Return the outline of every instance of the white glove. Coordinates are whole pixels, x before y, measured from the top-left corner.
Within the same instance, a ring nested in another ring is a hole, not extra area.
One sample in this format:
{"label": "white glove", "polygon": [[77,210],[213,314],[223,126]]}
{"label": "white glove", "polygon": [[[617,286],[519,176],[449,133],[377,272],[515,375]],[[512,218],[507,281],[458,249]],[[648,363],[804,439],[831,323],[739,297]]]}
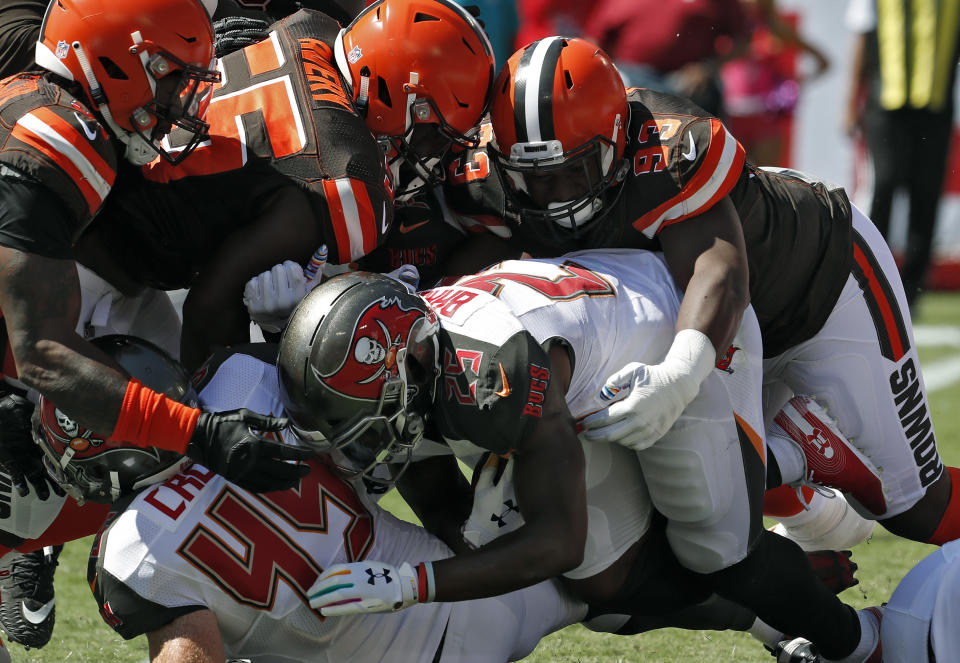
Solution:
{"label": "white glove", "polygon": [[619,399],[610,406],[585,418],[583,436],[590,441],[615,442],[639,452],[650,447],[667,432],[698,393],[700,385],[715,365],[715,351],[707,335],[692,329],[684,329],[677,334],[671,347],[663,361],[655,366],[634,362],[628,364],[609,377],[601,392],[601,397],[608,400]]}
{"label": "white glove", "polygon": [[489,452],[480,462],[474,472],[475,481],[472,511],[462,527],[463,539],[474,548],[478,548],[509,532],[518,529],[524,522],[520,512],[512,481],[513,463],[512,458],[506,460]]}
{"label": "white glove", "polygon": [[252,278],[244,286],[243,300],[252,321],[258,324],[265,332],[279,332],[284,328],[291,313],[296,306],[321,280],[309,280],[305,277],[302,267],[296,262],[288,260]]}
{"label": "white glove", "polygon": [[322,616],[336,616],[397,611],[418,603],[418,583],[417,572],[408,563],[404,563],[398,568],[390,564],[370,560],[334,565],[324,571],[308,591],[308,598],[311,608],[320,609]]}

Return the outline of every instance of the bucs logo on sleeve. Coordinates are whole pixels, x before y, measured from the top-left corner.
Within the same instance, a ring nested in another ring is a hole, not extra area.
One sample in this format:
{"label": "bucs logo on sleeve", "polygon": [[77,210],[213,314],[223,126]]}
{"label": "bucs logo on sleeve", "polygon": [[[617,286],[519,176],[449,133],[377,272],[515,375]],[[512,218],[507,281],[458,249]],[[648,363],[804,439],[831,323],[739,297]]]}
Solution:
{"label": "bucs logo on sleeve", "polygon": [[379,398],[383,382],[389,377],[398,377],[397,351],[406,346],[412,326],[424,316],[423,311],[415,309],[404,309],[397,298],[383,297],[372,303],[360,316],[353,330],[347,353],[339,364],[329,374],[325,374],[315,366],[311,367],[317,378],[322,380],[330,387],[350,397],[372,400]]}

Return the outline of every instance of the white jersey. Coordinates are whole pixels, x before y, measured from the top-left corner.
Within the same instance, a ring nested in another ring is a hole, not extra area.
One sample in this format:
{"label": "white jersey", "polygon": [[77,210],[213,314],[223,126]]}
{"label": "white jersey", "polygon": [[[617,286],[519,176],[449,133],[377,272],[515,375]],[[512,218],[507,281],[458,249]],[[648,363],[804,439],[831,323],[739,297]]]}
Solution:
{"label": "white jersey", "polygon": [[88,339],[111,334],[121,334],[130,335],[150,341],[176,359],[179,355],[179,347],[181,327],[180,318],[167,292],[148,288],[133,296],[125,295],[97,274],[78,263],[77,270],[81,293],[81,309],[76,333]]}
{"label": "white jersey", "polygon": [[[483,280],[504,285],[497,296],[542,346],[561,339],[569,352],[574,366],[566,401],[572,415],[578,419],[609,405],[600,398],[601,388],[611,374],[633,361],[651,364],[659,363],[669,350],[675,331],[675,323],[682,295],[676,288],[661,254],[631,250],[606,250],[571,253],[561,258],[530,261],[509,261],[483,273]],[[522,274],[523,281],[506,276],[513,273]]]}
{"label": "white jersey", "polygon": [[[325,619],[309,607],[306,593],[323,569],[333,564],[370,558],[388,562],[441,559],[450,555],[449,548],[420,528],[399,520],[383,510],[359,490],[317,461],[298,489],[255,495],[196,464],[164,483],[141,492],[112,523],[100,541],[96,594],[104,617],[125,638],[148,632],[192,610],[207,608],[215,612],[228,656],[263,661],[432,661],[443,636],[451,608],[449,603],[420,604],[400,613]],[[280,413],[275,366],[245,354],[234,354],[218,366],[205,367],[214,374],[200,394],[204,406],[215,411],[243,407],[268,415]]]}
{"label": "white jersey", "polygon": [[885,606],[881,629],[883,660],[887,663],[925,663],[956,660],[960,639],[957,626],[960,621],[960,540],[945,544],[922,560],[902,579]]}
{"label": "white jersey", "polygon": [[[577,252],[553,259],[509,261],[422,294],[441,319],[441,378],[437,411],[438,429],[458,455],[471,462],[483,448],[502,455],[516,449],[535,426],[551,375],[548,348],[557,342],[567,349],[573,365],[565,402],[576,420],[610,405],[600,396],[608,378],[629,363],[660,364],[672,344],[681,300],[662,255],[638,250],[605,249]],[[697,572],[710,573],[742,560],[750,548],[752,528],[749,487],[763,483],[749,480],[748,475],[763,475],[764,447],[761,408],[761,342],[756,316],[748,307],[733,343],[669,432],[648,450],[611,458],[613,444],[583,442],[589,521],[584,563],[566,575],[585,579],[609,566],[648,529],[652,504],[668,518],[668,537],[681,562]],[[677,484],[698,490],[676,491]]]}
{"label": "white jersey", "polygon": [[[630,362],[660,363],[672,344],[681,299],[661,254],[625,249],[606,249],[571,253],[559,258],[503,262],[477,275],[464,277],[452,285],[433,289],[422,294],[439,315],[443,329],[450,340],[443,362],[441,401],[448,413],[440,430],[450,439],[474,439],[478,430],[474,416],[482,412],[489,435],[516,439],[525,432],[521,417],[532,411],[524,406],[535,405],[539,395],[528,388],[527,365],[539,366],[546,361],[545,352],[538,358],[537,348],[521,347],[516,338],[526,332],[541,348],[560,341],[568,350],[574,366],[566,399],[571,414],[578,420],[609,405],[600,395],[607,378]],[[749,352],[758,362],[760,353],[759,337],[737,340],[729,363],[717,369],[732,375],[741,365],[746,373]],[[730,393],[736,409],[749,409],[742,415],[759,429],[759,400]],[[489,446],[479,441],[480,446],[502,453],[511,447],[491,439]],[[499,368],[504,369],[509,390],[505,389]],[[755,326],[750,308],[743,318]],[[749,407],[741,407],[737,401],[750,400]],[[726,390],[738,390],[726,380]],[[504,413],[498,422],[495,414],[498,409]]]}

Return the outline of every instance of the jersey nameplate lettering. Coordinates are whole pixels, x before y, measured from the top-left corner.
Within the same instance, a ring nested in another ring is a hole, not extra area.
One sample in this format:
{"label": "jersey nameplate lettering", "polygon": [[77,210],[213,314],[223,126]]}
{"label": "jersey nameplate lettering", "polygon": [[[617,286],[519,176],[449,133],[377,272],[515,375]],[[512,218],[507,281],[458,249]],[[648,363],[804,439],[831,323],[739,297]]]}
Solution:
{"label": "jersey nameplate lettering", "polygon": [[175,531],[179,524],[179,519],[190,510],[197,496],[210,480],[217,476],[214,472],[198,466],[192,466],[151,490],[144,496],[144,501],[155,509],[145,511],[154,521],[168,531]]}

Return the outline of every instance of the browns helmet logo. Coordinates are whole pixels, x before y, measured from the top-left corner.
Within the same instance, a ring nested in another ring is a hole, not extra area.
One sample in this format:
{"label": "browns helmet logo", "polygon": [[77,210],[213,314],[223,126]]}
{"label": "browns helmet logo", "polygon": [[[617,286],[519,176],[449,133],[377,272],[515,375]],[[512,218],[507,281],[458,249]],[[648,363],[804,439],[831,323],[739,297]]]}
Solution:
{"label": "browns helmet logo", "polygon": [[412,326],[426,314],[420,309],[404,309],[396,297],[384,297],[374,302],[363,312],[354,328],[346,356],[342,360],[339,366],[327,375],[322,373],[314,366],[310,366],[315,376],[326,383],[331,388],[349,397],[371,400],[379,399],[383,384],[387,377],[398,377],[397,352],[407,346]]}

